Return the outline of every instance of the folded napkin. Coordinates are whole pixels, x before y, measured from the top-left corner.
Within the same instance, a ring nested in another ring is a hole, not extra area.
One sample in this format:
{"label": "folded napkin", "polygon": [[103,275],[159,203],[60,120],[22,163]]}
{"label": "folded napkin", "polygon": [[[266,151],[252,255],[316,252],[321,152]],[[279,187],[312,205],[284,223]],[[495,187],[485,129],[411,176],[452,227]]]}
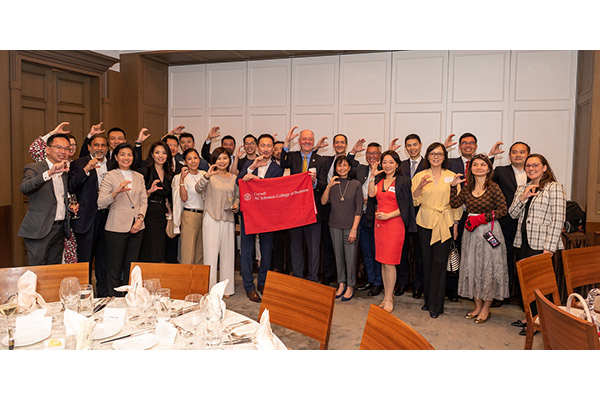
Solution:
{"label": "folded napkin", "polygon": [[225,279],[225,280],[215,284],[210,290],[209,293],[210,295],[214,295],[218,296],[219,300],[222,300],[224,293],[226,287],[228,283],[228,279]]}
{"label": "folded napkin", "polygon": [[19,342],[28,342],[35,338],[49,336],[51,331],[52,320],[52,316],[45,316],[46,312],[46,309],[39,309],[25,316],[17,316],[15,323],[15,339]]}
{"label": "folded napkin", "polygon": [[78,313],[68,309],[67,308],[64,312],[63,322],[66,330],[66,336],[75,336],[76,340],[76,350],[87,350],[91,348],[92,342],[92,333],[95,323],[92,317],[88,318]]}
{"label": "folded napkin", "polygon": [[159,338],[159,342],[162,344],[173,345],[178,331],[173,325],[163,320],[159,320],[156,326],[155,331],[155,335]]}
{"label": "folded napkin", "polygon": [[272,331],[270,323],[269,314],[269,310],[266,308],[261,316],[260,325],[256,333],[256,340],[259,350],[276,350],[281,349]]}
{"label": "folded napkin", "polygon": [[49,307],[41,295],[36,292],[37,280],[37,275],[31,271],[27,271],[17,279],[17,290],[18,292],[17,296],[18,312],[28,312],[34,309],[36,304],[37,304],[46,309]]}
{"label": "folded napkin", "polygon": [[223,298],[224,292],[229,281],[226,279],[212,286],[208,294],[209,300],[213,300],[211,303],[212,309],[215,314],[220,313],[219,319],[223,319],[225,314],[226,307],[226,303],[222,300]]}
{"label": "folded napkin", "polygon": [[132,271],[130,280],[132,284],[118,287],[113,290],[121,292],[128,291],[125,297],[127,305],[130,307],[136,307],[142,304],[145,299],[149,298],[149,293],[147,289],[143,288],[141,268],[137,264]]}

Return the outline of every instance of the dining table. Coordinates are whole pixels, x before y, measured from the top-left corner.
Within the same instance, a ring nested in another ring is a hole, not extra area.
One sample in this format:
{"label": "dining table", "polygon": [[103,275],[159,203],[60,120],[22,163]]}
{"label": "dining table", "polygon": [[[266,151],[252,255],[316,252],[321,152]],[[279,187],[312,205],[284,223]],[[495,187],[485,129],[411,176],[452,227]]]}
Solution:
{"label": "dining table", "polygon": [[[160,326],[155,313],[151,327],[140,327],[140,323],[146,318],[142,307],[129,307],[124,297],[117,297],[110,300],[103,309],[92,314],[89,318],[93,318],[94,324],[90,349],[95,350],[196,350],[211,349],[234,350],[256,350],[265,348],[276,349],[286,349],[284,343],[272,332],[266,347],[262,334],[257,340],[260,323],[232,310],[225,310],[221,326],[222,336],[219,344],[211,346],[207,345],[206,322],[201,322],[195,331],[193,313],[201,312],[200,310],[190,312],[183,300],[172,300],[170,318],[161,318]],[[51,331],[30,332],[26,341],[18,341],[19,332],[15,330],[15,350],[54,350],[74,347],[73,340],[67,338],[64,320],[65,311],[61,302],[48,303],[45,316],[52,318]],[[6,318],[0,318],[0,350],[8,350],[7,322]],[[121,315],[120,324],[104,324],[105,314],[112,317],[116,314]],[[17,313],[17,317],[22,317],[31,313]],[[95,304],[101,304],[103,299],[95,299]],[[133,336],[118,339],[129,334]],[[180,316],[182,311],[189,311]],[[197,334],[193,335],[194,330]]]}

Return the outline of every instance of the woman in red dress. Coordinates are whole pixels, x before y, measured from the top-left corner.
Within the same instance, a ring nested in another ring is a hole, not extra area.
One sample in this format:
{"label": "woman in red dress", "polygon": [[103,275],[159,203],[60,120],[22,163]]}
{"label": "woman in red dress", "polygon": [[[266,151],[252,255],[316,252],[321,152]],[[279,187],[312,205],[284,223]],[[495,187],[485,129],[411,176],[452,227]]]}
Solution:
{"label": "woman in red dress", "polygon": [[372,176],[369,181],[368,191],[369,197],[376,197],[377,205],[375,216],[375,259],[382,264],[382,272],[384,291],[384,299],[378,306],[391,313],[393,309],[393,292],[396,279],[396,272],[395,265],[400,264],[404,239],[406,230],[416,231],[414,212],[411,195],[411,183],[409,178],[401,175],[400,160],[396,152],[391,150],[383,153],[380,162],[383,169],[379,170],[377,164],[372,167]]}

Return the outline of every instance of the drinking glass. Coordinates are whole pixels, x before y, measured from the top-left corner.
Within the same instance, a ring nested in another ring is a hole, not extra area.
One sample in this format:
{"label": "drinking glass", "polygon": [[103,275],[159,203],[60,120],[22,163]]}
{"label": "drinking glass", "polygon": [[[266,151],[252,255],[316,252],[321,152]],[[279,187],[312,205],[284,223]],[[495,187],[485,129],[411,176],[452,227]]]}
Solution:
{"label": "drinking glass", "polygon": [[59,296],[62,303],[65,308],[78,312],[80,304],[80,286],[79,281],[77,277],[65,277],[61,282],[59,290]]}
{"label": "drinking glass", "polygon": [[171,300],[170,289],[166,288],[162,288],[157,290],[158,306],[157,319],[167,321],[170,319]]}
{"label": "drinking glass", "polygon": [[205,300],[206,318],[206,343],[208,348],[219,348],[222,342],[223,336],[223,326],[222,324],[224,316],[224,312],[219,296],[207,295]]}
{"label": "drinking glass", "polygon": [[205,297],[200,294],[190,294],[185,297],[184,301],[185,303],[184,308],[192,306],[198,306],[198,309],[187,314],[187,318],[192,326],[192,331],[193,335],[187,338],[184,348],[188,349],[193,348],[199,348],[201,339],[198,334],[198,328],[205,318],[204,308],[203,306]]}
{"label": "drinking glass", "polygon": [[233,205],[234,196],[234,192],[230,190],[229,189],[226,193],[226,201],[224,210],[227,211],[231,211],[231,209]]}
{"label": "drinking glass", "polygon": [[72,220],[79,219],[79,218],[76,211],[74,211],[74,209],[78,204],[77,198],[75,194],[71,194],[69,193],[67,194],[69,206],[69,211],[73,213],[73,215],[71,218]]}
{"label": "drinking glass", "polygon": [[157,322],[156,314],[157,310],[158,295],[157,294],[159,289],[161,289],[160,279],[156,278],[152,278],[147,280],[143,281],[143,287],[147,289],[150,295],[150,302],[151,300],[150,309],[151,313],[150,314],[150,321],[153,323]]}
{"label": "drinking glass", "polygon": [[17,307],[17,301],[16,294],[10,291],[5,291],[4,293],[0,293],[0,313],[6,317],[7,327],[8,342],[8,346],[9,350],[14,349],[14,342],[13,338],[14,324],[11,324],[11,316],[16,313]]}
{"label": "drinking glass", "polygon": [[79,309],[81,314],[87,317],[92,316],[94,306],[93,305],[94,298],[93,293],[93,286],[90,284],[84,284],[80,286],[80,307]]}

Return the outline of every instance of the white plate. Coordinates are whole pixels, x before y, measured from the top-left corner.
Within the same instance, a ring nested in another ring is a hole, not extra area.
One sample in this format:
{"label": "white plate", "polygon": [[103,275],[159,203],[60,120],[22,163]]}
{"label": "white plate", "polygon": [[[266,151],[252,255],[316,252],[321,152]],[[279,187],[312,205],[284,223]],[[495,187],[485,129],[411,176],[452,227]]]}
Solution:
{"label": "white plate", "polygon": [[150,348],[154,346],[159,342],[159,337],[153,334],[149,333],[135,337],[134,337],[113,342],[112,349],[119,350],[144,350]]}
{"label": "white plate", "polygon": [[112,336],[118,333],[123,329],[123,325],[117,324],[109,324],[101,323],[94,326],[92,333],[92,339],[97,340],[104,339]]}
{"label": "white plate", "polygon": [[[46,339],[51,336],[51,329],[50,327],[47,329],[37,330],[29,332],[23,334],[19,334],[19,332],[15,331],[14,338],[14,343],[15,347],[19,347],[31,345],[37,343]],[[5,346],[8,346],[8,336],[4,336],[1,343]]]}

